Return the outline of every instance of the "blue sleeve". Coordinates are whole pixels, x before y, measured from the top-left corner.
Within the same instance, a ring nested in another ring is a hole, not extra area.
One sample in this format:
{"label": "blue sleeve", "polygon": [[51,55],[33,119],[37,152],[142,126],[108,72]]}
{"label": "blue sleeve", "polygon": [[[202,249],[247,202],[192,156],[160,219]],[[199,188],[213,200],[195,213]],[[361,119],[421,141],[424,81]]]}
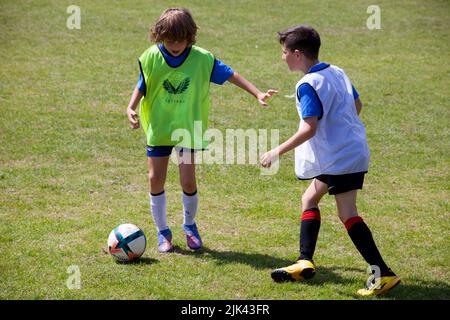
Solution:
{"label": "blue sleeve", "polygon": [[352,89],[354,100],[358,99],[359,95],[359,94],[353,85],[352,83]]}
{"label": "blue sleeve", "polygon": [[300,102],[302,118],[312,117],[317,116],[319,120],[323,114],[323,107],[321,102],[314,89],[311,85],[307,83],[302,83],[304,84],[300,85],[297,91],[297,96]]}
{"label": "blue sleeve", "polygon": [[141,72],[140,75],[137,85],[139,91],[145,95],[146,91],[146,86],[143,75],[142,74]]}
{"label": "blue sleeve", "polygon": [[211,76],[211,80],[210,81],[216,84],[222,85],[234,72],[233,69],[228,66],[219,60],[215,59],[215,61],[213,69]]}

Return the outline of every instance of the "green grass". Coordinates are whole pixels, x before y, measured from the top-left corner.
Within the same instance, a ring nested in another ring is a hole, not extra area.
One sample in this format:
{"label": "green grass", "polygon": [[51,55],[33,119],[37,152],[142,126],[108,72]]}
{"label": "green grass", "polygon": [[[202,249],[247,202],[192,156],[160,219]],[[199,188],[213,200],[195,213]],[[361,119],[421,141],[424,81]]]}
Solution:
{"label": "green grass", "polygon": [[[137,58],[149,44],[146,40],[148,28],[166,7],[176,5],[190,7],[199,26],[198,45],[207,49],[262,89],[275,88],[281,90],[266,109],[260,108],[252,97],[230,84],[212,87],[211,128],[279,129],[283,140],[297,129],[298,121],[293,100],[287,99],[301,75],[287,72],[275,33],[297,23],[309,23],[318,29],[322,38],[321,60],[343,67],[358,90],[365,105],[361,115],[367,130],[372,159],[364,190],[358,196],[359,211],[371,228],[384,259],[402,278],[403,283],[384,299],[450,299],[449,207],[449,99],[450,3],[444,1],[380,1],[382,29],[370,31],[366,28],[367,8],[374,1],[284,1],[277,4],[267,1],[178,1],[172,2],[76,1],[81,8],[81,30],[67,30],[66,25],[68,1],[4,1],[0,2],[0,139],[0,299],[356,299],[355,293],[366,281],[366,264],[357,252],[337,217],[333,198],[325,196],[322,206],[322,224],[315,259],[319,267],[317,276],[308,283],[275,284],[270,277],[271,269],[288,264],[297,257],[300,196],[308,185],[294,178],[292,153],[282,158],[280,171],[274,176],[261,176],[257,165],[198,165],[200,209],[197,219],[206,247],[200,254],[187,251],[182,232],[181,194],[176,167],[171,163],[166,187],[168,198],[168,221],[173,230],[177,252],[167,255],[157,254],[155,228],[149,213],[143,132],[129,130],[124,111],[138,76]],[[111,229],[127,221],[142,227],[148,238],[148,250],[138,264],[115,264],[110,256],[102,252]],[[81,273],[81,290],[69,290],[66,286],[69,265],[79,265]]]}

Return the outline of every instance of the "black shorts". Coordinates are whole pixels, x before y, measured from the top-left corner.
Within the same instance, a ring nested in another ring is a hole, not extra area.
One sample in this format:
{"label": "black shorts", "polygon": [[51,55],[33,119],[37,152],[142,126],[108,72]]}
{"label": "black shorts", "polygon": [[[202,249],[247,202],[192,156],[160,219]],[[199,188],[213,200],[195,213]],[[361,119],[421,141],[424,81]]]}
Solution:
{"label": "black shorts", "polygon": [[326,174],[315,177],[318,180],[328,185],[328,191],[329,195],[334,195],[358,189],[362,189],[366,172],[360,172],[356,173],[339,175],[328,175]]}

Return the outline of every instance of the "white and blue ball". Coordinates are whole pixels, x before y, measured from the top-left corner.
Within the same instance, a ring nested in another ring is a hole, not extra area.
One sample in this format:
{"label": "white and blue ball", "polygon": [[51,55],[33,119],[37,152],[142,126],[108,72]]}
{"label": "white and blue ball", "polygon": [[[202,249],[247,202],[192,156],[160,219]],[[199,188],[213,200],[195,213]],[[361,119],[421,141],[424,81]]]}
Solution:
{"label": "white and blue ball", "polygon": [[146,238],[144,233],[140,228],[133,224],[120,224],[117,228],[113,229],[109,235],[108,240],[108,248],[111,255],[118,260],[122,262],[131,261],[135,260],[141,257],[145,250],[146,246]]}

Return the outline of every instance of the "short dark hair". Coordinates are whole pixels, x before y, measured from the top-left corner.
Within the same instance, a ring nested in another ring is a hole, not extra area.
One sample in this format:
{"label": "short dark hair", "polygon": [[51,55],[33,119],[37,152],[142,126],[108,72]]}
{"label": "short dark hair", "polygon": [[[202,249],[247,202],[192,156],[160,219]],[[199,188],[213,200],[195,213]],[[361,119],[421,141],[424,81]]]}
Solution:
{"label": "short dark hair", "polygon": [[189,46],[196,43],[196,35],[198,28],[189,10],[184,8],[169,8],[164,11],[154,26],[150,31],[150,40],[159,43],[164,41],[164,40],[181,41],[187,40]]}
{"label": "short dark hair", "polygon": [[310,59],[318,59],[319,51],[321,43],[320,37],[318,32],[313,28],[309,26],[305,25],[300,25],[288,29],[282,32],[278,32],[279,42],[287,48],[292,51],[298,50],[303,52],[306,57]]}

